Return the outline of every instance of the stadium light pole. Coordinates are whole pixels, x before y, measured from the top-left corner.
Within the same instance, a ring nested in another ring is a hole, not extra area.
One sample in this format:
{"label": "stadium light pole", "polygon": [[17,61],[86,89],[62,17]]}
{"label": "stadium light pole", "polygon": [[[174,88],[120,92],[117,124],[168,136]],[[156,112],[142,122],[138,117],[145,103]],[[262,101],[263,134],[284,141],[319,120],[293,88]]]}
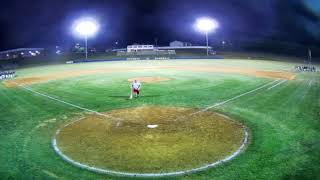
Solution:
{"label": "stadium light pole", "polygon": [[205,33],[206,37],[207,54],[208,57],[209,55],[209,33],[214,32],[219,26],[218,22],[216,20],[209,18],[203,17],[205,18],[200,18],[196,20],[195,26],[197,30],[203,33]]}
{"label": "stadium light pole", "polygon": [[207,47],[207,56],[209,56],[209,45],[208,32],[206,32],[206,41],[207,45],[206,43]]}
{"label": "stadium light pole", "polygon": [[90,18],[84,18],[79,20],[74,23],[74,30],[76,34],[84,38],[85,40],[85,56],[87,60],[88,58],[88,38],[93,36],[97,33],[99,29],[99,25],[98,24],[94,19]]}
{"label": "stadium light pole", "polygon": [[87,49],[88,45],[87,41],[88,37],[86,36],[85,36],[85,56],[87,61],[88,57],[88,47]]}

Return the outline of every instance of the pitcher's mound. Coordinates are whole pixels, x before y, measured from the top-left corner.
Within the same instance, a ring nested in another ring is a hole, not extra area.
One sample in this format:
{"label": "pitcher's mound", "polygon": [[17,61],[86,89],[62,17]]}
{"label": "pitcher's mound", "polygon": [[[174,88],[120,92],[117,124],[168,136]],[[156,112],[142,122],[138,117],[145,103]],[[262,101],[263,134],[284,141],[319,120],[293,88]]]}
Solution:
{"label": "pitcher's mound", "polygon": [[195,109],[148,106],[144,107],[116,110],[106,113],[106,114],[116,118],[108,118],[95,115],[89,115],[83,119],[68,125],[59,130],[55,138],[57,147],[62,154],[73,160],[75,165],[81,164],[87,166],[89,170],[99,169],[99,172],[119,172],[127,175],[131,173],[146,174],[150,173],[155,174],[172,173],[184,171],[188,171],[193,172],[204,167],[206,168],[231,159],[235,156],[235,152],[240,152],[246,141],[247,133],[241,124],[228,118],[228,117],[211,112],[205,112],[194,115],[189,115],[198,111]]}
{"label": "pitcher's mound", "polygon": [[140,82],[149,83],[154,83],[166,81],[172,80],[170,78],[158,77],[137,77],[135,78],[128,79],[129,82],[134,82],[132,81],[136,80]]}

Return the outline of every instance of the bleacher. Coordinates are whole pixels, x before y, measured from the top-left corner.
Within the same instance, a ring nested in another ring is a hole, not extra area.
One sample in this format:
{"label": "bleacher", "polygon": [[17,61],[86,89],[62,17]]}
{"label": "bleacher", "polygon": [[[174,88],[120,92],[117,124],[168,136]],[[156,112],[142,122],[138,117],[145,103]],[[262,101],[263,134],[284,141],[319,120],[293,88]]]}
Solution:
{"label": "bleacher", "polygon": [[16,76],[15,71],[0,71],[0,80],[9,79],[14,78]]}
{"label": "bleacher", "polygon": [[123,57],[124,56],[128,57],[129,56],[158,56],[167,56],[176,55],[176,52],[173,50],[158,50],[156,51],[141,51],[127,52],[121,51],[117,52],[117,56]]}
{"label": "bleacher", "polygon": [[315,66],[309,65],[303,65],[299,66],[295,66],[295,71],[298,72],[317,72],[317,68]]}

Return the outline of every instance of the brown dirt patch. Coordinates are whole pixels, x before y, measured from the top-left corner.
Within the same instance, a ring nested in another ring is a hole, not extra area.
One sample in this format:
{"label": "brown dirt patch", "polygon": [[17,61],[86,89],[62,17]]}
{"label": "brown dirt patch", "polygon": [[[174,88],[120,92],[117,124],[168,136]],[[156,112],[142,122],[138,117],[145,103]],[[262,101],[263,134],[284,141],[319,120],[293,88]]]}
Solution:
{"label": "brown dirt patch", "polygon": [[51,80],[51,78],[47,77],[32,77],[28,78],[24,78],[12,80],[5,81],[4,83],[6,87],[15,87],[19,85],[27,85],[39,83],[44,82]]}
{"label": "brown dirt patch", "polygon": [[[20,78],[12,80],[8,80],[4,82],[5,86],[10,87],[15,87],[19,85],[30,85],[34,84],[47,82],[53,80],[57,80],[75,77],[88,75],[119,72],[138,71],[153,70],[151,71],[160,70],[167,70],[165,69],[180,71],[208,72],[219,73],[223,73],[240,74],[259,77],[278,79],[282,79],[293,80],[296,76],[296,74],[288,72],[276,71],[265,71],[253,69],[237,68],[212,67],[198,66],[199,67],[193,66],[194,67],[184,66],[159,66],[157,67],[130,68],[107,68],[109,67],[99,69],[89,70],[82,70],[72,71],[70,70],[60,71],[56,73],[52,73],[44,75],[40,75],[32,77]],[[151,83],[170,80],[170,79],[159,77],[141,77],[141,82],[149,82]]]}
{"label": "brown dirt patch", "polygon": [[158,77],[137,77],[135,78],[128,79],[129,82],[134,82],[132,81],[136,80],[140,82],[149,83],[154,83],[166,81],[172,80],[170,78]]}
{"label": "brown dirt patch", "polygon": [[189,71],[203,72],[222,73],[239,74],[252,76],[268,78],[279,79],[284,79],[291,80],[295,79],[296,75],[296,74],[288,72],[278,71],[266,71],[253,69],[245,68],[233,68],[213,67],[206,67],[201,66],[197,67],[171,67],[170,69],[180,70]]}
{"label": "brown dirt patch", "polygon": [[[229,156],[233,153],[242,145],[245,134],[243,126],[239,123],[223,116],[212,112],[206,112],[191,116],[188,115],[197,111],[197,109],[165,107],[151,106],[145,106],[143,107],[124,109],[111,111],[106,114],[123,119],[119,121],[114,120],[95,115],[89,115],[81,120],[62,128],[56,138],[58,147],[65,155],[78,162],[95,167],[123,172],[146,173],[173,172],[183,170],[188,170],[218,161]],[[148,127],[148,125],[158,125],[153,129]]]}
{"label": "brown dirt patch", "polygon": [[291,80],[295,79],[296,75],[292,73],[288,72],[283,72],[267,71],[256,71],[256,76],[261,77],[266,77],[278,79],[284,79]]}

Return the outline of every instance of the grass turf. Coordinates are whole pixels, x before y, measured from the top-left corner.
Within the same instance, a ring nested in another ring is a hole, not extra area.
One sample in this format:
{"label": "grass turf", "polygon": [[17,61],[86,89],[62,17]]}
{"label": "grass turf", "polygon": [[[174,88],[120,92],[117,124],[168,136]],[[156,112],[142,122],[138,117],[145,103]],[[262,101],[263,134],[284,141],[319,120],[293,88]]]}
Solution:
{"label": "grass turf", "polygon": [[[263,89],[228,103],[215,109],[243,122],[251,129],[252,139],[247,151],[234,160],[223,165],[203,172],[181,177],[188,179],[206,179],[210,178],[223,179],[320,179],[320,123],[319,119],[320,99],[319,74],[301,73],[295,80],[287,82],[271,90]],[[233,97],[253,89],[271,81],[270,79],[231,74],[191,72],[169,70],[153,71],[146,71],[91,75],[39,84],[31,86],[33,89],[93,110],[103,112],[120,108],[127,108],[148,105],[175,106],[197,108],[203,108]],[[71,118],[81,115],[83,111],[33,94],[20,88],[7,88],[0,84],[0,124],[0,175],[3,179],[12,178],[20,179],[39,178],[52,178],[73,179],[79,177],[86,179],[116,178],[114,177],[92,173],[75,167],[63,161],[56,155],[51,146],[51,140],[56,130],[64,124]],[[90,64],[62,65],[22,69],[18,71],[19,76],[25,77],[50,72],[58,72],[62,69],[93,69],[100,66],[121,67],[133,67],[167,65],[191,66],[195,64],[214,66],[247,67],[266,70],[290,70],[295,64],[280,62],[233,60],[216,61],[126,62],[94,63]],[[171,81],[154,84],[144,84],[143,97],[137,100],[129,101],[125,98],[129,95],[127,79],[140,76],[159,76],[171,78]]]}

